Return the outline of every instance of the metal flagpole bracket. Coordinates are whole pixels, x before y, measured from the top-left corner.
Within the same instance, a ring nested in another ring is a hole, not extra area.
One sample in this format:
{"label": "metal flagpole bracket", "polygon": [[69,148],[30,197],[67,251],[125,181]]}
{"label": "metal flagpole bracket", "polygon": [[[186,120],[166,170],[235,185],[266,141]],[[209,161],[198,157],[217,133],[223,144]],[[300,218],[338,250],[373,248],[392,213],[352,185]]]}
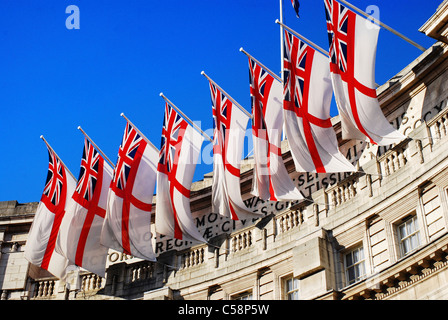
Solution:
{"label": "metal flagpole bracket", "polygon": [[178,112],[183,116],[185,120],[191,124],[194,128],[202,134],[204,138],[205,138],[211,142],[213,142],[213,140],[200,128],[188,117],[175,105],[161,92],[159,95],[170,105]]}
{"label": "metal flagpole bracket", "polygon": [[232,252],[230,250],[225,248],[221,248],[220,246],[214,245],[208,242],[205,243],[209,246],[212,247],[213,247],[219,250],[220,249],[221,249],[226,252],[228,253]]}

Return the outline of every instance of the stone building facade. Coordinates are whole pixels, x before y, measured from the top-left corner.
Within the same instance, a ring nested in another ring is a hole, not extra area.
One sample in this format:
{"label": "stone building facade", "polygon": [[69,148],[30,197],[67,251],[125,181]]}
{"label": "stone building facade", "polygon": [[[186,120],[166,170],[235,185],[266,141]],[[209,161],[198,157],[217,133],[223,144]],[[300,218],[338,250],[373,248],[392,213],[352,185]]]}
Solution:
{"label": "stone building facade", "polygon": [[157,264],[110,251],[106,268],[106,278],[73,267],[65,283],[25,261],[23,250],[38,203],[19,204],[15,201],[0,202],[0,299],[8,300],[31,299],[144,299],[226,300],[237,299],[271,300],[276,299],[327,300],[448,299],[448,38],[448,2],[444,1],[433,16],[419,30],[438,41],[402,71],[377,90],[383,112],[391,123],[409,138],[389,148],[373,146],[366,142],[341,140],[339,118],[331,119],[340,140],[340,150],[360,169],[355,173],[312,174],[295,172],[287,140],[282,145],[283,158],[292,178],[309,200],[300,202],[275,202],[263,201],[250,195],[253,163],[249,158],[242,165],[241,181],[243,197],[247,206],[262,214],[259,218],[233,222],[211,211],[211,174],[205,175],[203,180],[194,183],[191,195],[191,208],[198,228],[209,243],[199,244],[156,236],[153,244],[158,257]]}

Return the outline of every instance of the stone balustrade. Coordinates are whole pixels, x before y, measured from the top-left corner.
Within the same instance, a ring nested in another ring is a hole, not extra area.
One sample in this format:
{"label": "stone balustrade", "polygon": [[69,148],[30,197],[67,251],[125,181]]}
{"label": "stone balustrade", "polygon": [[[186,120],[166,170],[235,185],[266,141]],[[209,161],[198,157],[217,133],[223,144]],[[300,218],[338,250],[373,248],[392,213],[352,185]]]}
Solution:
{"label": "stone balustrade", "polygon": [[88,273],[81,276],[81,290],[85,292],[96,291],[102,288],[103,281],[102,277],[92,273]]}
{"label": "stone balustrade", "polygon": [[146,261],[142,261],[144,262],[139,262],[131,265],[129,269],[129,272],[128,283],[132,283],[145,280],[150,279],[153,277],[154,270],[154,266],[152,262]]}
{"label": "stone balustrade", "polygon": [[301,207],[300,209],[288,211],[276,217],[276,221],[279,229],[279,233],[283,233],[288,231],[304,223],[304,214],[303,216],[304,207]]}
{"label": "stone balustrade", "polygon": [[46,279],[46,280],[37,281],[35,284],[35,288],[33,298],[36,299],[50,299],[56,296],[56,286],[57,280]]}
{"label": "stone balustrade", "polygon": [[200,265],[204,263],[205,261],[206,246],[199,246],[201,247],[196,247],[191,249],[186,252],[182,253],[180,257],[180,269],[184,269]]}
{"label": "stone balustrade", "polygon": [[253,245],[253,241],[252,236],[253,230],[249,229],[248,229],[237,233],[232,236],[231,237],[231,248],[232,252],[236,253],[237,252],[248,248],[252,246]]}
{"label": "stone balustrade", "polygon": [[326,193],[327,193],[330,203],[332,207],[336,207],[341,205],[354,198],[357,194],[357,181],[353,175],[345,180],[329,188]]}
{"label": "stone balustrade", "polygon": [[447,110],[446,110],[442,112],[429,122],[428,121],[428,126],[430,129],[431,134],[432,138],[436,141],[441,139],[447,136],[448,134],[448,114]]}
{"label": "stone balustrade", "polygon": [[401,145],[393,148],[380,157],[378,161],[379,161],[382,173],[383,176],[388,176],[396,172],[405,166],[408,161],[406,154],[406,150],[408,145],[405,141],[404,147],[402,143]]}

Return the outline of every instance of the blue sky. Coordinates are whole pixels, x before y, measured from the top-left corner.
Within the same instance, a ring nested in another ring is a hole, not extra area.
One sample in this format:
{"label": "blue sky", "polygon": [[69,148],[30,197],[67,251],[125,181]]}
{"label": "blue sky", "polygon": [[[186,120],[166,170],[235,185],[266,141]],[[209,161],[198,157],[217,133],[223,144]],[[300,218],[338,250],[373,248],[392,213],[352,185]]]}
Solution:
{"label": "blue sky", "polygon": [[[0,5],[0,102],[2,113],[0,119],[0,136],[3,143],[0,178],[0,201],[16,200],[22,203],[40,200],[48,169],[48,157],[45,144],[39,137],[44,136],[74,175],[78,177],[84,137],[77,127],[81,126],[112,161],[115,161],[126,121],[119,114],[124,113],[155,145],[159,146],[165,101],[158,94],[162,92],[194,121],[200,121],[204,130],[212,128],[212,111],[207,80],[199,73],[203,70],[244,107],[250,111],[249,79],[247,57],[238,50],[243,47],[275,72],[280,72],[280,28],[274,21],[279,17],[279,0],[273,0],[192,0],[188,1],[116,0],[1,0]],[[426,0],[423,5],[418,0],[351,0],[353,4],[365,10],[368,5],[378,5],[381,20],[427,48],[434,44],[433,40],[417,31],[434,12],[442,0]],[[382,84],[419,56],[421,51],[383,29],[380,33],[376,67],[376,82]],[[323,0],[301,0],[301,18],[297,20],[289,0],[284,0],[284,22],[322,47],[328,48]],[[66,19],[70,16],[65,12],[68,5],[77,5],[80,11],[80,29],[66,29]],[[194,180],[202,179],[203,174],[212,171],[212,165],[198,164]]]}

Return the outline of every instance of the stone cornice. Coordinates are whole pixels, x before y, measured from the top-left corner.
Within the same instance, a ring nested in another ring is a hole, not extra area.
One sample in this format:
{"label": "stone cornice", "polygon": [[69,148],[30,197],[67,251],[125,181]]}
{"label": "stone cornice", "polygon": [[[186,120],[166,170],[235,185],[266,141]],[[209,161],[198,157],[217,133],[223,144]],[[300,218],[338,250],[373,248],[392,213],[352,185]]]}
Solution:
{"label": "stone cornice", "polygon": [[367,299],[380,300],[391,298],[391,296],[422,281],[440,271],[448,268],[448,233],[444,233],[439,239],[421,247],[404,258],[391,265],[379,273],[373,275],[351,286],[345,288],[339,291],[339,298],[345,300],[363,300]]}

